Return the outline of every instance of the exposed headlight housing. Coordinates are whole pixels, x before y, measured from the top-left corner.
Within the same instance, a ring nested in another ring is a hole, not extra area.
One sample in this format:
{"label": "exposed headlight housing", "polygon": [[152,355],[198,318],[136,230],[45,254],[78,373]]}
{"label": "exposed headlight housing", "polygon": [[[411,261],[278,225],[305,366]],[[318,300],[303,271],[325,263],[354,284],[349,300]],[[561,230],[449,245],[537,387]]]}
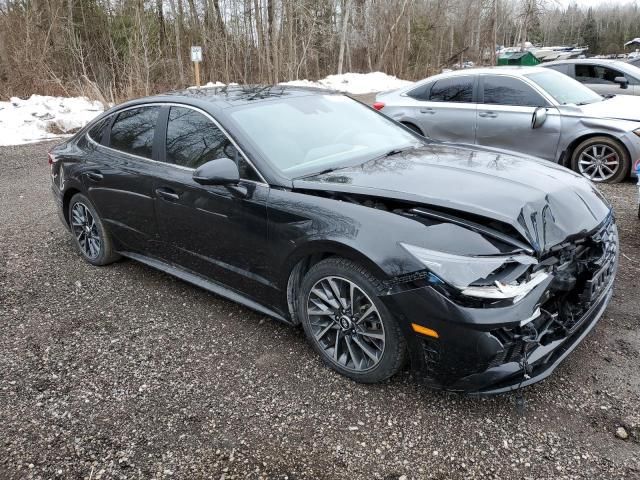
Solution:
{"label": "exposed headlight housing", "polygon": [[445,253],[404,243],[400,244],[404,248],[440,279],[459,290],[462,294],[473,297],[489,299],[511,299],[516,302],[525,296],[532,290],[547,279],[549,274],[543,271],[539,271],[527,276],[525,280],[519,281],[515,280],[503,281],[497,278],[490,279],[497,272],[508,269],[517,273],[524,273],[533,265],[538,263],[535,258],[524,254],[485,256],[470,256]]}

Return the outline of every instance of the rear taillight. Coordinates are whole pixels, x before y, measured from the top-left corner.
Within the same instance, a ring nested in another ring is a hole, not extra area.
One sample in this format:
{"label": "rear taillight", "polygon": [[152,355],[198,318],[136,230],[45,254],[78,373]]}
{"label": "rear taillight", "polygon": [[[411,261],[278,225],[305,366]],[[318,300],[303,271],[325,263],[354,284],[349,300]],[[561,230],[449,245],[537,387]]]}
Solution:
{"label": "rear taillight", "polygon": [[55,163],[56,159],[54,155],[50,152],[48,154],[48,164],[51,166]]}
{"label": "rear taillight", "polygon": [[385,107],[385,103],[381,102],[374,102],[372,106],[375,110],[379,111],[383,109]]}

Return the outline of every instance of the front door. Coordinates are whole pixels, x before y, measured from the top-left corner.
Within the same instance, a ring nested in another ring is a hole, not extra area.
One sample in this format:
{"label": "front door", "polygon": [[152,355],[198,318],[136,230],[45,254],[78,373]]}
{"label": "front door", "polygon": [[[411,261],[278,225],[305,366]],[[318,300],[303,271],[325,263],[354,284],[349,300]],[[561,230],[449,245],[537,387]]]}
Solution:
{"label": "front door", "polygon": [[[486,75],[481,77],[481,94],[477,114],[476,144],[481,145],[501,148],[538,157],[549,160],[555,161],[561,130],[561,118],[556,108],[552,106],[537,92],[530,86],[518,78],[496,75]],[[547,119],[541,127],[533,129],[531,124],[533,114],[537,107],[547,107]]]}
{"label": "front door", "polygon": [[[269,188],[221,130],[208,116],[192,108],[172,106],[169,112],[165,138],[166,152],[164,159],[167,164],[166,174],[157,178],[154,188],[156,200],[156,216],[161,236],[165,244],[164,256],[166,260],[180,265],[194,272],[249,295],[258,301],[266,297],[272,285],[266,280],[265,255],[267,244],[267,203]],[[194,169],[209,161],[224,157],[233,159],[238,163],[242,182],[236,187],[198,185],[192,178]]]}

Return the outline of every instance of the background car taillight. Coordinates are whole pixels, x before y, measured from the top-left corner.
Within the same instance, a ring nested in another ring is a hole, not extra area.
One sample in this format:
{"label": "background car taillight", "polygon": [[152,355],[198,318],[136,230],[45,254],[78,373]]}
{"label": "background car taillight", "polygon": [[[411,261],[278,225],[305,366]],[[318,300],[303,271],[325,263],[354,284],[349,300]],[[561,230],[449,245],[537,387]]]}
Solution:
{"label": "background car taillight", "polygon": [[385,105],[385,103],[381,102],[374,102],[372,106],[375,110],[379,111],[383,109]]}

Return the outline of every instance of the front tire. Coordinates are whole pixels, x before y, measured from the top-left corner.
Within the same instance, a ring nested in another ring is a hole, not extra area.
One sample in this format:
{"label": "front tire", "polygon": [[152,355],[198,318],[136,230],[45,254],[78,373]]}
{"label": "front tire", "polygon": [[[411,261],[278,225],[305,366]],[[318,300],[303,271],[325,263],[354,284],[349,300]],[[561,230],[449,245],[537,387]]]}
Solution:
{"label": "front tire", "polygon": [[346,259],[333,257],[322,261],[313,266],[303,279],[298,298],[298,313],[308,340],[325,363],[338,372],[356,381],[364,383],[377,383],[390,378],[403,366],[406,356],[406,342],[396,320],[378,297],[383,290],[381,283],[361,265]]}
{"label": "front tire", "polygon": [[630,171],[630,160],[628,152],[622,144],[616,140],[605,136],[597,136],[588,139],[579,144],[574,151],[572,155],[571,166],[574,171],[597,183],[618,183],[627,177]]}
{"label": "front tire", "polygon": [[79,193],[73,196],[70,201],[68,215],[70,228],[73,236],[75,246],[84,259],[92,265],[101,266],[112,263],[121,257],[113,250],[113,243],[110,235],[104,226],[93,205],[87,197]]}

